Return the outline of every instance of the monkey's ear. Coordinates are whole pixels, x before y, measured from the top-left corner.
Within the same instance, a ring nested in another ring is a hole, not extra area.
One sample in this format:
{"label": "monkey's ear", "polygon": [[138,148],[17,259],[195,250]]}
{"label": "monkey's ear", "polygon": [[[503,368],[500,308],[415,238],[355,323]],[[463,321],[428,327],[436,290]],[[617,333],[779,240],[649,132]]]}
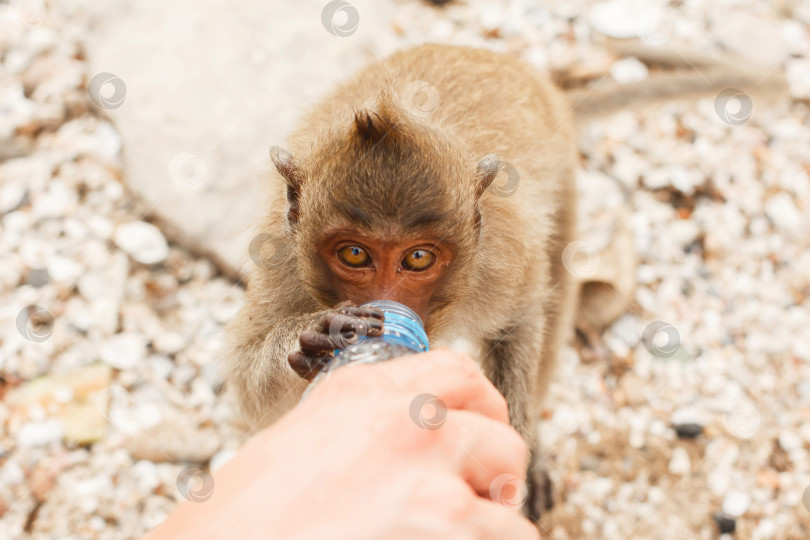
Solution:
{"label": "monkey's ear", "polygon": [[476,202],[497,176],[503,166],[503,162],[499,158],[497,154],[489,154],[481,159],[476,166],[475,185],[475,199]]}
{"label": "monkey's ear", "polygon": [[290,206],[288,212],[288,220],[292,226],[297,223],[299,215],[298,205],[303,174],[296,164],[292,155],[287,151],[279,147],[271,147],[270,154],[272,160],[277,170],[285,180],[287,187],[287,199]]}

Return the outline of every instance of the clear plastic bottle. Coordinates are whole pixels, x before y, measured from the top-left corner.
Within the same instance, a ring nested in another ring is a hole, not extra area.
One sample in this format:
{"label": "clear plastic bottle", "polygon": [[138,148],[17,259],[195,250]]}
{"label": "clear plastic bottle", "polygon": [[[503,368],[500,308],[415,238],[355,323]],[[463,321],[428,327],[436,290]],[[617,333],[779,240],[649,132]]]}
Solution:
{"label": "clear plastic bottle", "polygon": [[383,334],[377,337],[361,337],[358,342],[354,343],[343,349],[336,350],[334,356],[312,381],[303,395],[302,400],[316,384],[327,378],[337,369],[349,363],[374,363],[428,350],[428,340],[421,318],[412,310],[403,304],[389,300],[375,300],[362,305],[376,308],[382,311],[384,315]]}

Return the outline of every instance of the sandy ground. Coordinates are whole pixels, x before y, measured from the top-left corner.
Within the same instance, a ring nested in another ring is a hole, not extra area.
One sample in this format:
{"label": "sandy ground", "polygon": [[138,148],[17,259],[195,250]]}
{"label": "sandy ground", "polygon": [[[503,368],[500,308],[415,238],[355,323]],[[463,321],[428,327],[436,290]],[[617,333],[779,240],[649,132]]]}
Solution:
{"label": "sandy ground", "polygon": [[[578,177],[585,216],[621,209],[632,232],[639,262],[634,270],[638,286],[625,314],[603,333],[613,358],[588,362],[573,346],[566,349],[539,428],[556,493],[556,506],[540,523],[546,539],[719,539],[719,522],[737,527],[733,539],[810,539],[810,248],[810,4],[786,2],[682,3],[658,6],[652,25],[627,28],[632,2],[572,2],[549,10],[521,0],[499,7],[471,1],[439,12],[419,2],[397,2],[400,20],[392,33],[487,46],[521,55],[540,68],[599,63],[597,35],[631,33],[653,43],[698,44],[706,51],[727,49],[787,71],[791,95],[769,107],[738,101],[718,108],[714,95],[689,104],[667,103],[641,113],[628,111],[585,126],[581,134],[582,167]],[[0,319],[0,538],[136,538],[160,523],[182,498],[206,496],[200,479],[229,459],[243,439],[220,373],[217,356],[224,324],[242,302],[243,286],[219,275],[213,264],[168,241],[146,218],[148,207],[130,197],[122,180],[122,144],[114,126],[90,107],[94,98],[80,45],[86,28],[80,1],[38,8],[36,2],[0,3]],[[629,58],[611,68],[609,76],[620,82],[648,76],[644,67]]]}

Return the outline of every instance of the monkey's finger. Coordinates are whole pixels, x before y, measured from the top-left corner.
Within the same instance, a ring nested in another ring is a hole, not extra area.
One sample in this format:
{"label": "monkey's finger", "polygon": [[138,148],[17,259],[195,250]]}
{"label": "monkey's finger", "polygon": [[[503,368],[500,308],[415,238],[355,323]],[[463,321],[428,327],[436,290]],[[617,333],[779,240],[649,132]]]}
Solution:
{"label": "monkey's finger", "polygon": [[384,330],[384,325],[381,319],[365,317],[355,317],[353,321],[349,322],[346,326],[348,327],[350,332],[354,333],[360,336],[374,337],[381,336]]}
{"label": "monkey's finger", "polygon": [[[515,492],[514,497],[524,497],[528,495],[528,488],[523,479],[526,469],[528,453],[526,444],[521,436],[510,426],[472,412],[451,410],[446,413],[446,421],[437,428],[435,420],[432,425],[444,439],[441,448],[448,454],[449,462],[453,464],[457,473],[482,497],[500,497],[501,487],[494,484],[499,478],[506,479]],[[441,411],[437,408],[434,419],[441,416]]]}
{"label": "monkey's finger", "polygon": [[342,313],[355,316],[356,317],[361,317],[377,319],[383,322],[384,318],[384,314],[382,310],[375,308],[364,306],[360,306],[356,307],[345,307],[338,310]]}
{"label": "monkey's finger", "polygon": [[380,335],[382,331],[383,325],[382,321],[374,319],[353,316],[335,312],[326,312],[323,320],[330,334],[335,334],[345,330],[350,330],[361,336],[370,335]]}
{"label": "monkey's finger", "polygon": [[331,358],[329,355],[317,356],[309,356],[299,351],[296,351],[289,354],[288,358],[288,362],[292,369],[301,377],[307,380],[312,380]]}
{"label": "monkey's finger", "polygon": [[303,330],[299,336],[299,341],[301,349],[304,353],[316,353],[324,351],[330,351],[337,348],[333,337],[328,334],[321,332],[309,330]]}

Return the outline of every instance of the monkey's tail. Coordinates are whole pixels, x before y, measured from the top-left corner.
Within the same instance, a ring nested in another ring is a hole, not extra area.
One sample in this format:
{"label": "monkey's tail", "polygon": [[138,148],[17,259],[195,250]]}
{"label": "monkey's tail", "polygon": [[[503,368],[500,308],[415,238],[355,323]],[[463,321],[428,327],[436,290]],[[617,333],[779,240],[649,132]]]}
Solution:
{"label": "monkey's tail", "polygon": [[691,101],[718,93],[727,89],[733,89],[749,96],[768,99],[785,98],[789,95],[788,88],[783,72],[777,67],[770,69],[753,67],[742,60],[709,56],[693,52],[650,46],[637,41],[609,42],[608,46],[618,58],[633,56],[649,67],[649,78],[637,82],[620,84],[610,79],[608,72],[585,75],[575,75],[571,72],[558,72],[554,74],[555,82],[565,90],[574,108],[577,121],[581,123],[623,110],[643,108],[660,102],[682,100]]}

